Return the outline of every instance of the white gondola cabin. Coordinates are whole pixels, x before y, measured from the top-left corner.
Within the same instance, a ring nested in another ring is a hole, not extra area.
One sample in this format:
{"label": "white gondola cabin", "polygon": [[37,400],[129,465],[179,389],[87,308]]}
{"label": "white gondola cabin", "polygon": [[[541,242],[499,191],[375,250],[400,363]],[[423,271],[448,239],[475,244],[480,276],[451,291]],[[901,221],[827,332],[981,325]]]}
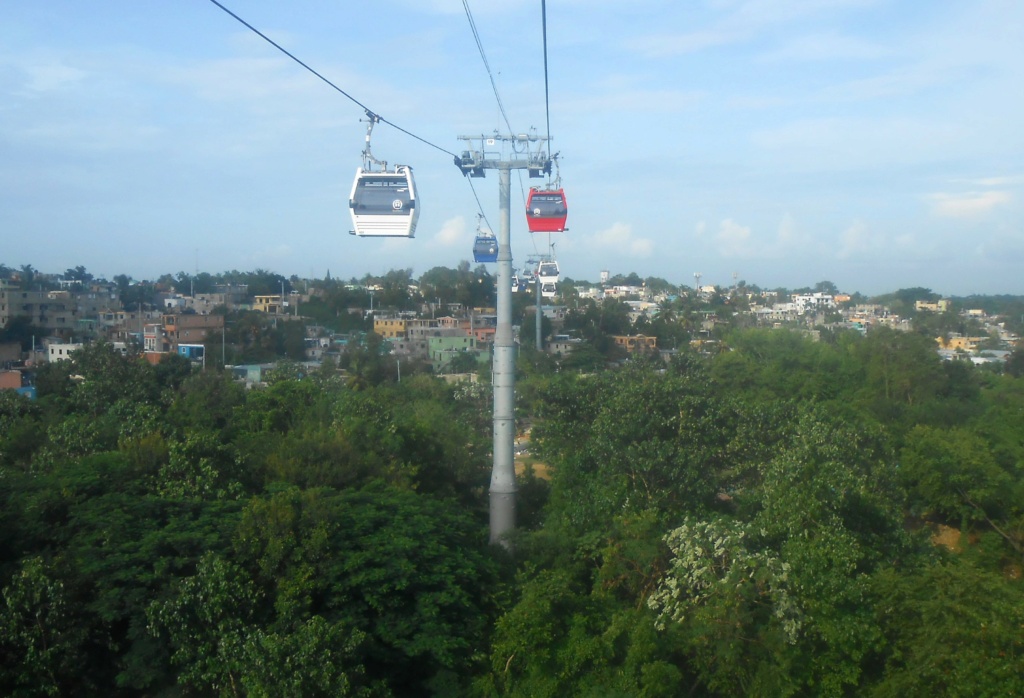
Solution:
{"label": "white gondola cabin", "polygon": [[353,184],[349,203],[353,226],[352,234],[364,237],[414,237],[419,213],[416,198],[416,191],[411,167],[399,165],[392,171],[369,171],[359,167]]}
{"label": "white gondola cabin", "polygon": [[543,261],[538,264],[537,271],[537,276],[541,284],[557,284],[560,277],[560,270],[557,261]]}

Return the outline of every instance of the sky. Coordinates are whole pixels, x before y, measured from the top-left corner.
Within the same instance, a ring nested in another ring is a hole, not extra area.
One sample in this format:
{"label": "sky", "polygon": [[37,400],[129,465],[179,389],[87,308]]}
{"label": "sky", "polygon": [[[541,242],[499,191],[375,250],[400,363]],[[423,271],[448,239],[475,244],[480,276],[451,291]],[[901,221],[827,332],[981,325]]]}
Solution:
{"label": "sky", "polygon": [[[513,172],[511,239],[515,267],[553,247],[564,277],[597,282],[601,271],[663,278],[675,284],[728,286],[739,280],[766,288],[801,288],[825,280],[868,295],[921,286],[945,295],[1024,293],[1024,1],[999,0],[547,0],[548,105],[546,116],[541,2],[534,0],[468,0],[508,122],[515,133],[550,133],[569,207],[568,232],[533,236],[526,229],[524,203],[532,181]],[[364,110],[207,0],[0,1],[0,263],[56,273],[81,264],[96,276],[154,279],[165,273],[267,269],[287,276],[349,278],[411,268],[413,275],[471,260],[478,208],[473,189],[445,151],[462,152],[461,135],[509,133],[460,0],[223,0],[225,5],[362,104],[422,140],[382,124],[373,131],[374,156],[414,167],[421,214],[414,240],[352,237],[347,201],[365,140]],[[472,183],[491,227],[498,227],[498,177],[494,171]]]}

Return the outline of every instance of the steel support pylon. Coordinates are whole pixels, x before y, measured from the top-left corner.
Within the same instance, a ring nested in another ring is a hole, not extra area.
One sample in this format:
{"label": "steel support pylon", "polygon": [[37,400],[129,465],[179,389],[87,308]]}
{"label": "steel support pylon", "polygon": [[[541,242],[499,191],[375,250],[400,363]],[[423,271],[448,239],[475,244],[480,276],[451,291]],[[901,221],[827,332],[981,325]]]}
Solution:
{"label": "steel support pylon", "polygon": [[[550,173],[552,159],[543,148],[549,139],[530,134],[495,136],[459,136],[467,145],[461,156],[456,156],[455,163],[466,176],[483,177],[489,168],[499,171],[499,216],[497,270],[497,323],[493,346],[492,375],[493,399],[493,461],[489,492],[490,502],[490,542],[512,549],[511,535],[516,524],[516,479],[514,458],[515,424],[515,374],[516,352],[512,328],[512,257],[510,239],[510,215],[511,169],[528,170],[530,177],[541,177]],[[488,150],[512,143],[512,155],[506,158]]]}
{"label": "steel support pylon", "polygon": [[511,298],[512,262],[510,239],[510,167],[502,162],[499,167],[499,223],[497,269],[497,323],[493,347],[493,464],[490,485],[490,542],[510,547],[511,543],[508,537],[515,527],[516,485],[514,458],[515,418],[515,351],[512,329],[512,302]]}

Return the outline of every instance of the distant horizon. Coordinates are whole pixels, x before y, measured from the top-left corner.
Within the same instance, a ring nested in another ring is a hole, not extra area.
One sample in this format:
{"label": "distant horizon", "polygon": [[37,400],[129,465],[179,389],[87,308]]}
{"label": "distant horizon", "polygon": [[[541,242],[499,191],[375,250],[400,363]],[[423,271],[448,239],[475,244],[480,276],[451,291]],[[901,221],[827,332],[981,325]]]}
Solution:
{"label": "distant horizon", "polygon": [[[881,292],[866,292],[860,289],[846,289],[830,279],[818,279],[812,282],[795,285],[764,285],[747,278],[737,277],[736,283],[744,283],[746,287],[756,287],[764,291],[783,289],[791,293],[805,289],[813,289],[817,284],[832,283],[837,289],[837,293],[850,295],[859,294],[868,298],[882,297],[903,290],[925,289],[943,298],[1002,297],[1024,297],[1024,293],[999,292],[993,293],[946,293],[941,290],[926,286],[912,285],[900,285]],[[262,271],[289,281],[294,277],[302,281],[322,281],[327,279],[328,269],[322,276],[303,276],[299,274],[284,274],[273,269],[259,267],[255,269],[227,269],[217,272],[210,272],[200,269],[196,273],[180,269],[176,272],[164,271],[152,277],[138,277],[125,271],[117,271],[113,274],[97,273],[85,268],[86,272],[92,275],[92,280],[113,283],[116,276],[125,275],[135,283],[156,284],[160,278],[166,275],[173,277],[182,272],[191,276],[205,274],[215,277],[233,273],[247,274]],[[608,270],[611,278],[619,276],[627,277],[635,273],[641,280],[658,279],[678,288],[696,289],[694,283],[678,282],[653,274],[644,275],[637,271],[615,272]],[[367,276],[378,280],[393,271],[405,271],[409,268],[393,268],[378,274],[367,272],[359,276],[342,276],[330,272],[330,280],[338,282],[361,281]],[[710,281],[702,273],[701,286],[713,286],[724,289],[732,288],[734,284],[731,280],[726,284]],[[600,280],[583,279],[562,273],[562,280],[600,285]],[[35,273],[54,278],[63,277],[64,273],[44,270],[29,264]],[[484,266],[490,276],[496,277],[496,269],[489,265],[480,265],[469,262],[471,269]],[[20,274],[21,265],[7,265],[12,274]],[[429,268],[418,274],[412,271],[411,280],[418,280]],[[430,269],[438,267],[452,269],[458,269],[458,264],[452,266],[436,265]],[[182,293],[176,284],[175,292]],[[64,268],[73,269],[79,265]]]}

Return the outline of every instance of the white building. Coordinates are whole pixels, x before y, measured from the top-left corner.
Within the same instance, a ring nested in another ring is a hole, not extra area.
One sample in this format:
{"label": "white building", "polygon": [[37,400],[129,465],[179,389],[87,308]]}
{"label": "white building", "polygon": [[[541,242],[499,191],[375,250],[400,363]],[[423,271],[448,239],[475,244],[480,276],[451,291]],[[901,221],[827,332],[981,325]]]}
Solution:
{"label": "white building", "polygon": [[48,361],[53,362],[71,359],[71,353],[83,347],[82,343],[50,343],[47,348],[47,355]]}
{"label": "white building", "polygon": [[834,298],[831,294],[826,294],[819,292],[808,294],[792,294],[792,301],[797,308],[799,313],[803,314],[809,311],[816,311],[836,308],[836,304]]}

